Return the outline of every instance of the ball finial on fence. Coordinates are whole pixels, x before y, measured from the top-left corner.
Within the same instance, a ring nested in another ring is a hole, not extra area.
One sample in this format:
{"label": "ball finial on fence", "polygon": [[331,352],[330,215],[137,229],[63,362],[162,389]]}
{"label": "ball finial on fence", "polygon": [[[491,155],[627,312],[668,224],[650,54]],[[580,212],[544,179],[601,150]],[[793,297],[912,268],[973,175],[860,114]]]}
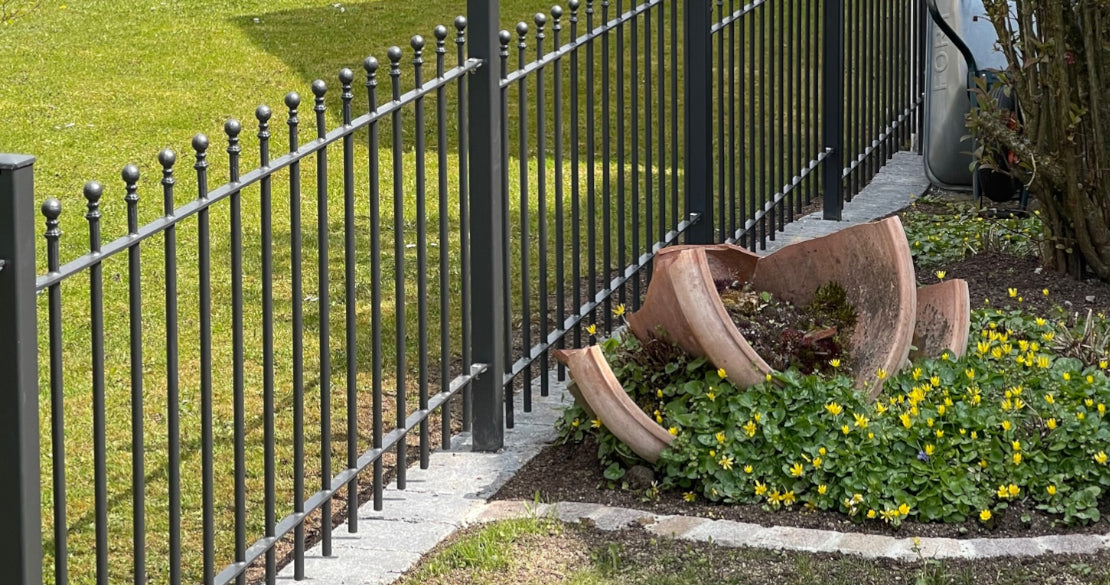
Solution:
{"label": "ball finial on fence", "polygon": [[398,64],[402,58],[403,54],[401,49],[397,46],[390,46],[387,51],[387,56],[391,63],[392,64]]}
{"label": "ball finial on fence", "polygon": [[541,32],[547,21],[547,16],[541,12],[537,12],[534,16],[534,22],[539,30]]}
{"label": "ball finial on fence", "polygon": [[199,153],[206,151],[209,147],[210,143],[208,138],[205,134],[202,133],[195,135],[191,142],[192,148]]}
{"label": "ball finial on fence", "polygon": [[90,181],[85,184],[83,191],[84,196],[87,201],[87,206],[90,216],[95,214],[96,217],[99,217],[99,202],[103,194],[103,187],[98,181]]}
{"label": "ball finial on fence", "polygon": [[343,68],[339,71],[338,76],[339,80],[342,85],[348,86],[352,83],[354,79],[354,75],[351,69],[347,68]]}
{"label": "ball finial on fence", "polygon": [[511,33],[507,30],[500,30],[498,36],[500,44],[503,49],[507,47],[511,41]]}
{"label": "ball finial on fence", "polygon": [[285,105],[291,110],[294,110],[298,108],[301,102],[301,98],[299,94],[295,91],[291,91],[285,96],[284,101]]}
{"label": "ball finial on fence", "polygon": [[224,131],[229,137],[234,139],[241,133],[242,127],[241,123],[237,119],[231,118],[226,121],[224,125]]}
{"label": "ball finial on fence", "polygon": [[525,38],[528,32],[529,28],[526,22],[519,22],[516,26],[516,31],[521,40]]}
{"label": "ball finial on fence", "polygon": [[121,172],[121,177],[126,184],[130,187],[137,183],[140,177],[139,168],[133,164],[129,164],[124,166]]}
{"label": "ball finial on fence", "polygon": [[363,65],[365,71],[371,76],[375,75],[380,65],[378,61],[375,57],[371,56],[365,59]]}
{"label": "ball finial on fence", "polygon": [[272,111],[270,107],[266,105],[261,105],[256,108],[255,115],[257,120],[261,123],[266,123],[271,119],[272,115]]}
{"label": "ball finial on fence", "polygon": [[48,226],[52,229],[57,229],[57,225],[58,219],[62,210],[61,204],[59,200],[55,198],[49,198],[44,201],[41,207],[41,212],[47,220]]}
{"label": "ball finial on fence", "polygon": [[446,40],[448,33],[447,28],[442,25],[437,25],[433,30],[433,34],[437,41],[442,42]]}
{"label": "ball finial on fence", "polygon": [[467,25],[467,20],[464,16],[460,16],[456,17],[454,21],[454,27],[458,30],[460,34],[464,31]]}
{"label": "ball finial on fence", "polygon": [[323,98],[326,93],[327,89],[326,82],[320,79],[312,81],[311,90],[314,95],[318,98]]}
{"label": "ball finial on fence", "polygon": [[414,35],[410,41],[410,45],[414,50],[418,52],[422,51],[425,46],[425,39],[420,35]]}
{"label": "ball finial on fence", "polygon": [[159,152],[158,158],[159,162],[164,169],[169,169],[176,163],[176,154],[173,150],[166,148]]}
{"label": "ball finial on fence", "polygon": [[563,16],[564,12],[562,7],[558,5],[554,5],[551,9],[551,15],[555,22],[557,27],[559,19]]}

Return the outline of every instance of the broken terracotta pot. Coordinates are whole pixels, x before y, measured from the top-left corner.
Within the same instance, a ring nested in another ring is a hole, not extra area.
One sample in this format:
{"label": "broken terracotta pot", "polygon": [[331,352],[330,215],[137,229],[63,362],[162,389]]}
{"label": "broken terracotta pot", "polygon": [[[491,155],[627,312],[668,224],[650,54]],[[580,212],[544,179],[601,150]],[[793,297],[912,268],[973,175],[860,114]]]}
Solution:
{"label": "broken terracotta pot", "polygon": [[915,349],[910,354],[911,359],[940,356],[944,351],[950,351],[956,356],[961,356],[966,352],[970,325],[970,306],[968,285],[965,280],[956,279],[919,288],[917,292],[917,308],[916,323],[912,342]]}
{"label": "broken terracotta pot", "polygon": [[654,421],[633,402],[616,378],[598,346],[591,346],[583,349],[557,350],[553,353],[557,360],[569,368],[571,376],[578,387],[577,399],[583,408],[601,420],[606,427],[635,453],[649,463],[655,463],[663,449],[670,445],[674,437]]}
{"label": "broken terracotta pot", "polygon": [[714,280],[737,281],[801,306],[810,304],[817,289],[829,281],[841,284],[857,314],[857,324],[849,345],[856,365],[858,387],[867,387],[874,398],[880,392],[882,381],[876,374],[879,370],[894,372],[907,360],[917,315],[917,299],[912,258],[899,218],[894,218],[847,228],[830,235],[792,244],[763,257],[733,245],[683,246],[662,250],[655,260],[653,277],[642,309],[627,317],[632,333],[642,340],[662,336],[674,341],[690,354],[707,357],[715,366],[725,369],[730,381],[740,388],[762,382],[771,369],[735,328],[720,300]]}

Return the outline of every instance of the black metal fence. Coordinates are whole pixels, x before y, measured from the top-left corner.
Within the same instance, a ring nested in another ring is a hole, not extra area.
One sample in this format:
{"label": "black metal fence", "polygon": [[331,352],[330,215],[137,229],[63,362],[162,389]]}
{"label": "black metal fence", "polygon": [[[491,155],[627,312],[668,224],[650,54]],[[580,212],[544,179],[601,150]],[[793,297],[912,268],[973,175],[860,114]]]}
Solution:
{"label": "black metal fence", "polygon": [[[301,579],[305,546],[316,539],[330,555],[330,526],[343,521],[357,531],[357,503],[370,499],[381,510],[383,484],[391,477],[404,489],[410,442],[423,468],[433,448],[449,449],[453,432],[470,430],[475,450],[500,449],[516,393],[530,410],[534,370],[547,372],[549,349],[586,342],[595,329],[612,330],[615,313],[637,308],[654,252],[674,242],[737,241],[756,250],[802,213],[821,209],[826,219],[838,219],[841,208],[919,128],[923,72],[923,9],[913,0],[759,0],[741,6],[732,1],[650,0],[638,5],[574,0],[499,33],[497,2],[470,0],[467,15],[387,53],[387,63],[366,58],[359,82],[351,69],[338,72],[341,126],[326,128],[328,83],[313,82],[309,129],[301,131],[302,99],[295,92],[284,96],[285,151],[276,152],[272,109],[257,107],[253,149],[260,166],[242,174],[244,124],[232,119],[224,126],[228,183],[209,188],[212,141],[196,135],[186,174],[170,149],[157,155],[162,177],[141,187],[138,167],[124,166],[121,189],[86,184],[84,223],[49,198],[35,221],[32,157],[0,154],[0,367],[6,387],[0,395],[0,456],[12,463],[0,483],[0,560],[11,583],[273,583],[279,563],[290,561]],[[129,233],[103,244],[99,222],[115,191],[125,200]],[[88,252],[62,262],[61,226],[88,234]],[[160,217],[140,226],[139,195],[161,192]],[[45,254],[36,258],[36,230],[44,219]]]}

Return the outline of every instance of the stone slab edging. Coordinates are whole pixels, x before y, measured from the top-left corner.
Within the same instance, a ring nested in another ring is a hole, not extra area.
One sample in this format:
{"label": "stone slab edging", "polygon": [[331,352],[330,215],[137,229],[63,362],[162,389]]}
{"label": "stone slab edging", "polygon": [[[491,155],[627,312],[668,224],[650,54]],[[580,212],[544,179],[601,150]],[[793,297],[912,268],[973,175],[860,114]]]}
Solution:
{"label": "stone slab edging", "polygon": [[1110,535],[1074,534],[1011,538],[955,538],[903,537],[780,526],[767,527],[749,523],[688,516],[657,514],[647,511],[579,502],[533,503],[516,500],[490,502],[470,519],[476,523],[531,516],[555,518],[564,522],[582,524],[606,531],[640,527],[654,535],[688,541],[709,542],[728,547],[744,547],[817,553],[838,553],[870,559],[884,558],[900,561],[916,561],[920,559],[961,559],[972,560],[999,557],[1033,557],[1049,554],[1091,554],[1110,548]]}

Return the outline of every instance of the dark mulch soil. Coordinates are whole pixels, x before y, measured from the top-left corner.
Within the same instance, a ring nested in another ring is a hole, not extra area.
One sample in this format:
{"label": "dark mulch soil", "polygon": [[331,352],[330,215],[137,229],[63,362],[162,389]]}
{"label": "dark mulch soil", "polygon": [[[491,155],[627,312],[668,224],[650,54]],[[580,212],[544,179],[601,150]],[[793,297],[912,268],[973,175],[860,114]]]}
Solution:
{"label": "dark mulch soil", "polygon": [[[538,495],[544,501],[566,501],[589,502],[648,510],[664,514],[677,514],[734,520],[765,525],[780,525],[856,532],[955,538],[984,536],[1009,537],[1072,533],[1106,533],[1109,529],[1110,499],[1105,499],[1101,509],[1103,520],[1089,526],[1071,527],[1060,525],[1055,518],[1033,509],[1022,509],[1019,504],[996,516],[995,527],[989,531],[975,521],[958,524],[924,524],[909,522],[896,529],[880,522],[870,521],[858,525],[837,513],[803,511],[800,506],[788,511],[770,512],[757,505],[719,505],[700,501],[689,503],[682,500],[680,492],[662,493],[655,499],[646,499],[642,490],[638,492],[607,489],[598,460],[596,443],[587,442],[581,445],[554,445],[547,448],[519,472],[495,495],[493,499],[531,499]],[[988,300],[991,306],[1002,308],[1022,308],[1036,314],[1051,316],[1052,306],[1063,306],[1073,312],[1092,310],[1110,313],[1110,285],[1093,280],[1079,281],[1042,269],[1035,258],[1018,258],[990,252],[982,253],[945,267],[946,279],[958,278],[967,279],[973,308]],[[933,273],[918,273],[920,285],[938,282]],[[1008,297],[1008,288],[1016,288],[1023,301]],[[1030,522],[1020,521],[1023,514],[1029,514]],[[945,208],[938,206],[937,213],[945,213]],[[1050,292],[1047,298],[1042,292],[1045,288]]]}

